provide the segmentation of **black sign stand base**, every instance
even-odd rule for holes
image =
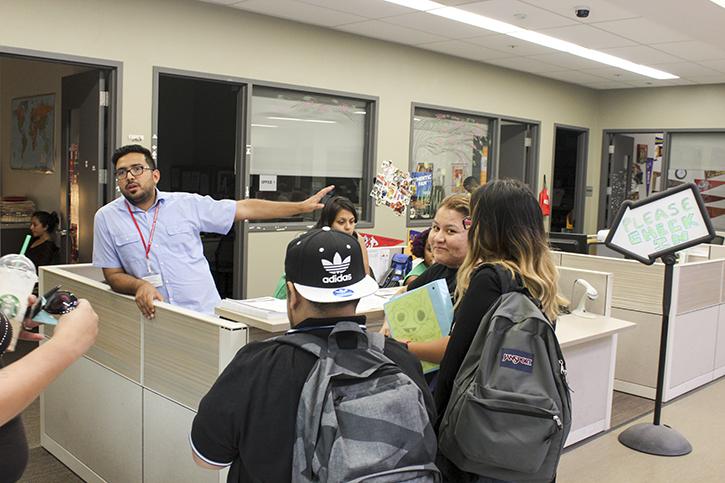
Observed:
[[[649,454],[664,456],[680,456],[688,454],[692,451],[692,447],[685,437],[675,430],[666,425],[660,424],[662,404],[669,324],[669,317],[671,301],[673,270],[676,259],[674,254],[668,254],[661,257],[665,267],[665,271],[663,295],[663,309],[657,384],[655,401],[654,420],[652,424],[643,423],[632,426],[619,435],[618,440],[624,445],[632,449]]]

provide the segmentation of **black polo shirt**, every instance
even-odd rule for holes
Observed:
[[[231,465],[227,482],[263,482],[278,483],[290,481],[297,409],[301,392],[307,377],[317,359],[306,351],[271,340],[246,344],[236,355],[201,401],[193,423],[190,438],[194,452],[203,460],[216,465]],[[435,421],[435,406],[424,379],[419,361],[401,344],[391,339],[386,339],[384,353],[422,389],[431,422]],[[329,326],[344,320],[365,324],[365,316],[351,316],[342,318],[322,319],[307,319],[296,327],[326,339],[331,331]]]

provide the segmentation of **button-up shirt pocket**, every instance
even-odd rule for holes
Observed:
[[[139,236],[136,232],[131,234],[114,234],[113,239],[120,259],[123,265],[124,270],[128,273],[138,277],[143,276],[146,270],[145,259],[145,253],[143,245]]]
[[[201,256],[201,244],[199,237],[191,223],[181,223],[166,226],[166,230],[168,237],[169,246],[168,248],[180,256],[187,256],[192,258]]]

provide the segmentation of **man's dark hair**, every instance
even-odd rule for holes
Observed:
[[[112,156],[112,160],[114,167],[115,167],[119,159],[124,156],[131,153],[138,153],[143,154],[147,163],[149,167],[153,169],[157,169],[155,163],[153,159],[150,151],[146,148],[140,145],[136,144],[122,146],[115,150]]]
[[[463,182],[463,186],[465,190],[469,193],[472,193],[479,187],[480,183],[478,179],[473,176],[468,176],[470,177],[465,178]]]

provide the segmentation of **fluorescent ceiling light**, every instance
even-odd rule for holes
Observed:
[[[311,119],[307,119],[287,117],[271,116],[267,116],[267,119],[278,120],[292,121],[305,122],[316,123],[333,124],[337,121],[325,120]]]
[[[366,111],[353,111],[354,114],[358,114],[362,115],[366,114]]]
[[[649,77],[660,80],[671,79],[677,79],[678,76],[601,52],[530,30],[454,7],[448,7],[442,4],[426,0],[385,0],[385,1],[422,11],[438,16],[509,36],[601,63]],[[725,6],[725,0],[710,0],[716,3]]]
[[[252,123],[251,125],[252,127],[271,128],[276,128],[279,126],[275,125],[263,124],[258,124]]]
[[[709,0],[712,2],[721,7],[725,8],[725,0]]]

